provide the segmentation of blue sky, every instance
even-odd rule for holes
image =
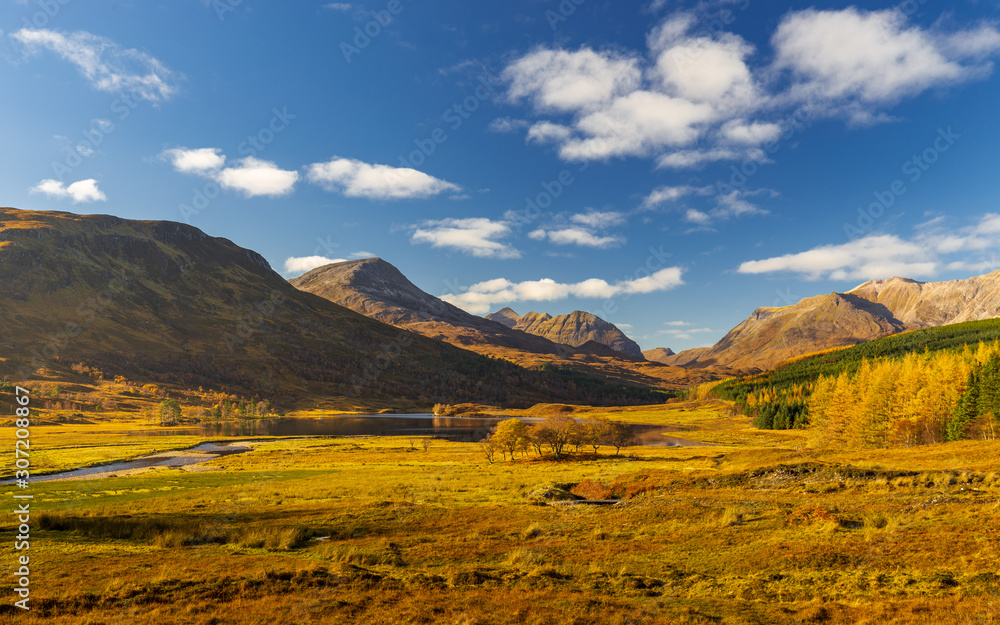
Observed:
[[[997,1],[871,3],[710,1],[599,2],[594,0],[509,0],[500,4],[394,0],[278,3],[255,0],[177,0],[170,2],[84,2],[77,0],[1,0],[0,110],[6,155],[0,177],[4,206],[182,221],[260,252],[286,277],[331,260],[377,255],[393,263],[420,287],[479,314],[510,306],[519,312],[589,310],[623,327],[646,349],[665,345],[676,350],[712,343],[759,306],[775,306],[896,274],[928,281],[962,278],[1000,268],[1000,211],[994,186],[1000,141],[996,60],[1000,50]]]

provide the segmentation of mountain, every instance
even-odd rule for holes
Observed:
[[[506,307],[494,313],[486,314],[485,318],[503,325],[509,328],[514,328],[521,317],[515,311],[508,307]]]
[[[639,348],[614,326],[588,313],[576,313],[556,318],[531,313],[523,318],[508,308],[485,318],[470,314],[419,289],[391,264],[378,257],[330,264],[313,270],[289,282],[297,288],[322,297],[378,320],[485,355],[532,367],[552,365],[572,369],[582,374],[630,384],[674,389],[720,377],[725,371],[692,371],[641,361]],[[629,349],[635,356],[615,351],[613,345]],[[545,322],[560,318],[550,329]],[[538,337],[533,331],[552,333]]]
[[[324,265],[289,281],[295,288],[321,297],[376,320],[465,348],[479,348],[487,355],[499,355],[505,348],[540,354],[555,354],[565,349],[549,341],[469,313],[419,289],[393,265],[379,258],[367,258]]]
[[[530,312],[523,316],[519,315],[508,306],[494,313],[489,314],[484,317],[510,328],[547,338],[553,342],[578,347],[582,347],[591,342],[606,346],[617,352],[637,358],[645,358],[639,346],[614,325],[590,313],[579,311],[554,317],[546,313]]]
[[[847,292],[806,298],[794,305],[777,308],[759,308],[712,347],[683,351],[675,355],[656,359],[666,364],[689,367],[720,365],[741,369],[769,369],[789,358],[826,349],[857,344],[904,331],[1000,317],[1000,271],[992,273],[967,279],[942,282],[923,282],[897,277],[866,282]]]
[[[642,353],[646,360],[658,362],[662,362],[667,359],[675,355],[675,352],[669,348],[653,348],[655,349],[645,350]]]
[[[296,289],[273,270],[261,255],[184,224],[0,208],[0,374],[12,380],[71,378],[80,364],[103,371],[107,380],[120,375],[129,379],[191,389],[200,387],[265,398],[282,406],[337,407],[423,405],[441,401],[529,404],[561,396],[563,401],[628,402],[634,393],[549,372],[527,370],[381,323],[317,296]]]
[[[1000,315],[1000,270],[988,274],[967,279],[937,282],[922,282],[896,277],[885,280],[875,280],[864,283],[848,292],[888,308],[892,315],[909,329],[927,328],[956,323],[994,318]]]
[[[641,348],[614,325],[590,313],[579,311],[574,311],[568,314],[555,316],[544,313],[530,312],[517,318],[514,329],[550,339],[555,342],[573,346],[581,346],[591,341],[607,346],[616,351],[635,358],[644,359]],[[504,310],[512,312],[509,308]]]

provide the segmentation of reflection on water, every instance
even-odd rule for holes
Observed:
[[[440,417],[428,414],[408,414],[404,415],[340,416],[328,418],[280,418],[249,421],[209,422],[195,428],[175,429],[161,429],[132,432],[128,435],[143,436],[169,434],[181,434],[216,437],[319,436],[409,436],[416,437],[431,436],[452,441],[475,442],[485,438],[500,419]],[[226,455],[249,451],[250,447],[239,442],[207,442],[185,450],[161,453],[133,460],[95,466],[54,474],[32,476],[33,481],[98,478],[113,475],[118,472],[155,466],[180,467],[200,463]],[[664,435],[670,427],[650,425],[632,425],[636,446],[662,447],[667,446],[700,446],[705,444]],[[11,484],[12,480],[6,479],[1,484]],[[536,423],[540,419],[524,419]]]
[[[416,437],[429,436],[460,442],[475,442],[485,438],[500,419],[486,418],[444,417],[430,414],[397,414],[389,415],[339,416],[324,418],[275,418],[241,421],[206,422],[197,427],[182,429],[158,430],[154,433],[186,434],[213,437],[302,436],[412,436]],[[632,425],[638,446],[648,446],[703,445],[697,442],[663,435],[672,429],[665,426],[644,425]],[[538,419],[524,419],[536,423]],[[136,434],[145,434],[154,432],[141,432]]]

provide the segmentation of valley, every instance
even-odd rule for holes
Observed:
[[[287,282],[254,253],[181,224],[4,209],[0,253],[3,358],[0,409],[8,416],[30,395],[32,606],[27,616],[0,609],[0,622],[88,623],[155,620],[182,623],[644,623],[987,623],[996,606],[1000,479],[995,415],[1000,413],[1000,332],[988,276],[945,284],[889,279],[778,309],[759,309],[712,348],[641,350],[620,328],[586,312],[472,315],[420,290],[395,267],[378,258],[332,263]],[[519,437],[501,445],[499,424],[523,419]],[[11,454],[0,457],[0,474],[11,478],[19,467]],[[623,426],[642,436],[612,443]],[[13,542],[16,528],[3,525],[0,533]],[[14,483],[0,486],[9,498],[19,492]]]

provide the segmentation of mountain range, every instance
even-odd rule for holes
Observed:
[[[490,358],[389,325],[294,287],[272,269],[263,256],[184,224],[0,208],[0,377],[71,382],[78,364],[102,371],[108,380],[116,376],[190,389],[201,387],[269,399],[278,406],[347,408],[393,406],[425,406],[435,402],[476,401],[484,403],[529,405],[541,401],[620,403],[656,401],[656,393],[628,389],[557,370],[541,371]]]
[[[293,286],[382,322],[491,357],[505,359],[523,366],[555,365],[607,380],[668,389],[682,388],[693,383],[715,379],[727,372],[719,367],[697,371],[645,361],[638,346],[618,328],[594,315],[580,311],[557,317],[533,312],[522,317],[508,309],[485,318],[468,313],[421,290],[393,265],[378,257],[327,264],[290,281]]]
[[[695,368],[722,365],[743,370],[768,369],[789,358],[830,348],[852,345],[904,331],[1000,317],[1000,270],[991,273],[966,279],[937,282],[922,282],[900,277],[868,281],[849,291],[806,298],[791,306],[759,308],[712,346],[687,350],[674,354],[646,352],[647,357],[666,364]]]
[[[665,347],[644,351],[614,325],[582,310],[559,316],[533,312],[521,316],[507,307],[483,318],[464,311],[419,289],[389,262],[374,258],[330,264],[287,282],[258,254],[184,224],[0,208],[0,375],[10,379],[67,377],[76,363],[135,379],[265,396],[285,405],[350,406],[448,401],[514,404],[537,402],[606,403],[656,400],[639,389],[676,389],[734,374],[768,369],[789,358],[907,331],[1000,316],[1000,271],[963,280],[923,282],[897,277],[866,282],[847,292],[808,297],[791,306],[759,308],[714,345],[675,353]]]

